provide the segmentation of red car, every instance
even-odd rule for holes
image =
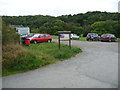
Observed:
[[[52,40],[52,36],[51,38],[50,34],[35,34],[31,37],[27,37],[26,39],[30,39],[31,44],[32,43],[36,43],[35,44],[37,43],[46,42],[51,42]]]
[[[101,35],[100,41],[101,40],[102,41],[107,41],[111,42],[114,41],[114,42],[118,39],[114,36],[116,35],[110,34],[105,34]]]

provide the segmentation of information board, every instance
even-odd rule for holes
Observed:
[[[30,32],[30,28],[28,27],[17,27],[19,28],[15,28],[17,29],[19,34],[29,34]]]

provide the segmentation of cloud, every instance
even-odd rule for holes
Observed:
[[[113,12],[117,12],[117,4],[119,0],[0,0],[0,4],[1,8],[0,11],[2,15],[34,15],[38,14],[45,15],[52,15],[56,16],[60,15],[71,14],[84,13],[88,11],[104,11]]]

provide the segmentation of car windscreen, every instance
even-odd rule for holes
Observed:
[[[73,36],[77,36],[77,34],[73,34]]]
[[[34,34],[28,34],[28,36],[34,36]]]
[[[41,35],[38,34],[36,34],[32,37],[39,37]]]
[[[104,34],[100,37],[116,37],[112,34]]]
[[[112,34],[108,35],[111,37],[116,37]]]
[[[94,33],[88,33],[88,35],[94,35],[98,36],[98,34]]]

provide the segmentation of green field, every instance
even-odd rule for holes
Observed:
[[[2,72],[3,76],[19,73],[27,71],[32,70],[45,66],[49,64],[52,64],[58,61],[62,61],[72,57],[79,53],[80,51],[81,53],[81,49],[77,47],[73,47],[70,49],[68,45],[65,45],[61,44],[61,48],[59,51],[58,44],[59,43],[57,43],[51,42],[53,43],[46,43],[32,44],[29,46],[17,46],[13,48],[13,46],[9,47],[11,46],[6,47],[8,51],[8,48],[12,51],[8,52],[4,52],[3,58],[5,59],[3,63],[3,68]],[[19,47],[20,49],[17,48]]]

